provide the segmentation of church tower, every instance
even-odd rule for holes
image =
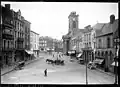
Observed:
[[[72,11],[68,17],[69,21],[69,31],[67,31],[73,35],[75,34],[75,32],[78,28],[78,17],[80,16],[75,14],[77,13],[73,11],[73,13]]]

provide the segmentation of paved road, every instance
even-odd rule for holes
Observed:
[[[81,65],[75,62],[71,62],[69,61],[69,57],[64,56],[65,64],[64,66],[58,65],[52,66],[54,65],[48,64],[45,62],[45,59],[50,58],[52,58],[52,56],[45,56],[45,58],[41,60],[39,60],[30,64],[26,66],[25,67],[23,70],[14,71],[1,77],[2,84],[63,84],[61,83],[66,84],[85,84],[86,82],[86,75],[85,71],[86,69],[84,65]],[[95,70],[89,70],[88,68],[88,84],[113,84],[114,82],[114,77],[110,76]],[[44,71],[47,67],[48,71],[48,76],[46,77],[44,77]]]

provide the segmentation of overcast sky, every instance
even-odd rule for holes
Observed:
[[[49,36],[53,38],[60,39],[62,39],[62,35],[63,35],[67,34],[68,30],[68,17],[71,11],[76,11],[76,14],[79,14],[79,29],[83,29],[85,26],[89,25],[93,25],[97,23],[97,20],[100,23],[105,23],[109,22],[109,16],[112,14],[114,14],[117,20],[118,18],[118,3],[94,3],[74,2],[1,2],[4,7],[4,4],[7,3],[11,4],[11,9],[13,9],[15,11],[21,10],[22,16],[24,16],[25,19],[31,22],[31,30],[32,30],[40,34],[40,36]]]

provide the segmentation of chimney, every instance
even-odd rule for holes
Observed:
[[[115,16],[113,15],[111,15],[110,18],[110,24],[113,24],[115,20]]]
[[[10,4],[5,4],[5,8],[10,9]]]

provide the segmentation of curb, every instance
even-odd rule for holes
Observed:
[[[97,68],[96,69],[96,70],[106,74],[110,76],[114,77],[114,74],[105,72],[104,71]]]
[[[2,76],[15,70],[14,68],[10,70],[0,75]],[[39,59],[35,59],[26,64],[24,65],[27,65]]]
[[[99,71],[100,72],[108,75],[114,77],[114,74],[113,74],[109,72],[108,73],[103,71],[103,70],[96,68],[95,70]]]
[[[14,69],[14,68],[10,70],[0,75],[2,76],[15,70]]]

